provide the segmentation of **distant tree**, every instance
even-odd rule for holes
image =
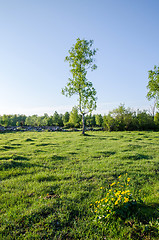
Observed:
[[[51,116],[49,118],[48,116],[47,122],[48,127],[49,126],[53,126],[53,117]]]
[[[69,112],[65,112],[65,113],[62,117],[63,122],[64,126],[69,122],[69,116],[70,116]]]
[[[115,130],[115,119],[111,116],[110,112],[109,114],[104,116],[103,119],[103,125],[105,129],[106,130],[111,131]]]
[[[78,38],[76,43],[69,51],[69,56],[66,56],[65,61],[68,61],[71,68],[70,72],[72,73],[72,79],[70,78],[65,88],[61,90],[63,94],[70,97],[75,94],[79,95],[78,96],[78,107],[82,117],[83,128],[82,133],[83,135],[85,132],[85,116],[87,113],[91,113],[95,108],[96,110],[96,91],[94,87],[93,86],[92,82],[88,81],[86,77],[88,68],[89,69],[94,70],[98,67],[94,63],[94,56],[96,53],[97,49],[92,49],[93,41],[93,40],[88,41],[83,39],[84,40],[82,40]]]
[[[98,127],[102,127],[103,122],[103,118],[101,114],[97,114],[96,116],[95,114],[95,120],[96,124]]]
[[[72,126],[77,127],[79,127],[80,123],[79,125],[80,119],[78,112],[78,108],[77,107],[73,107],[71,113],[70,111],[69,122],[70,124],[71,122]]]
[[[2,117],[1,122],[2,126],[6,127],[9,126],[9,118],[5,113]]]
[[[137,120],[138,130],[154,130],[156,129],[154,119],[153,121],[152,115],[148,114],[146,110],[141,111],[139,110],[138,110],[136,118]]]
[[[158,126],[159,129],[159,112],[157,112],[154,117],[155,124]]]
[[[38,115],[37,115],[33,114],[35,115],[29,116],[27,117],[25,121],[25,125],[32,126],[39,126],[39,122]]]
[[[52,117],[53,121],[53,125],[58,126],[59,126],[59,119],[60,117],[58,113],[57,112],[56,110],[53,115],[53,119]]]
[[[155,101],[153,109],[153,114],[154,116],[155,108],[154,109],[155,105],[158,109],[159,107],[159,67],[158,67],[155,65],[153,70],[148,71],[149,75],[148,77],[149,81],[147,87],[149,91],[148,90],[147,96],[148,100],[154,99]]]
[[[95,115],[92,115],[91,113],[85,117],[86,122],[86,126],[90,127],[94,127],[96,124],[95,119]]]

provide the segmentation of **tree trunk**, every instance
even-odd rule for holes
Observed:
[[[85,132],[85,121],[84,114],[82,114],[82,122],[83,126],[82,133],[84,136]]]

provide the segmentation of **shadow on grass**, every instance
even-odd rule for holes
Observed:
[[[47,143],[43,143],[39,144],[36,144],[36,146],[55,146],[57,144]]]
[[[7,145],[3,145],[5,146],[2,146],[2,150],[6,150],[15,149],[15,147]]]
[[[132,212],[132,216],[126,216],[127,214],[127,212],[125,212],[125,216],[122,216],[122,218],[125,222],[125,225],[129,227],[130,227],[131,239],[135,239],[133,240],[140,239],[152,239],[152,237],[158,237],[158,230],[159,232],[158,226],[159,206],[159,204],[157,203],[151,204],[151,206],[143,203],[137,203],[134,208],[133,206]]]
[[[66,157],[55,155],[54,154],[51,158],[51,160],[58,160],[56,161],[61,160],[65,160],[66,158]]]
[[[40,208],[34,209],[34,211],[29,214],[24,215],[22,216],[18,216],[14,223],[14,221],[7,223],[6,224],[1,233],[2,233],[4,237],[7,237],[4,239],[17,239],[24,234],[27,235],[28,230],[29,228],[29,236],[33,235],[34,237],[35,228],[36,226],[36,230],[40,235],[41,233],[43,237],[37,238],[40,239],[54,239],[54,237],[57,233],[57,232],[61,231],[67,227],[73,227],[75,219],[77,219],[80,215],[81,214],[78,208],[75,203],[73,203],[66,199],[64,204],[58,195],[54,196],[56,197],[52,196],[51,200],[46,196],[45,200],[46,204],[49,200],[49,205],[45,204],[46,205],[42,204]],[[57,238],[60,239],[69,239],[67,238]],[[48,236],[48,232],[49,230],[49,238]]]
[[[9,161],[14,160],[18,160],[22,161],[23,160],[28,161],[29,159],[23,156],[18,155],[14,155],[13,154],[9,155],[5,155],[1,157],[0,156],[0,160],[11,160]]]
[[[92,157],[94,158],[98,158],[99,159],[105,157],[109,157],[117,153],[113,151],[101,151],[103,152],[98,152],[97,154]]]
[[[4,171],[7,170],[14,168],[14,169],[19,168],[22,170],[28,168],[30,169],[33,168],[37,167],[45,169],[54,169],[53,167],[49,167],[44,165],[36,164],[32,164],[27,162],[23,162],[18,160],[19,161],[12,160],[14,159],[10,159],[6,161],[2,161],[0,164],[0,170]],[[21,175],[19,172],[17,175]],[[22,175],[24,174],[23,172]]]
[[[130,154],[122,156],[122,159],[137,160],[145,160],[152,159],[152,157],[148,155],[142,154],[140,154],[136,153],[138,154],[128,155]]]

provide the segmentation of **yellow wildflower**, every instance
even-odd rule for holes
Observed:
[[[129,199],[125,197],[124,199],[125,201],[123,202],[127,203],[129,200]]]
[[[110,186],[112,186],[116,184],[114,181]]]

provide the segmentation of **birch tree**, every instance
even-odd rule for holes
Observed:
[[[83,125],[82,134],[85,134],[85,115],[92,112],[92,111],[96,109],[96,102],[97,100],[95,87],[94,89],[92,82],[88,81],[87,76],[86,78],[88,69],[92,70],[92,71],[96,69],[98,67],[96,66],[94,57],[97,51],[97,49],[92,49],[93,41],[93,40],[88,41],[84,39],[82,39],[82,40],[78,38],[76,42],[71,48],[68,52],[70,53],[67,57],[66,55],[65,61],[69,62],[69,65],[71,69],[70,71],[72,75],[72,78],[69,78],[66,86],[62,90],[62,94],[68,97],[70,97],[75,94],[78,96],[78,108],[82,116],[82,123]]]

